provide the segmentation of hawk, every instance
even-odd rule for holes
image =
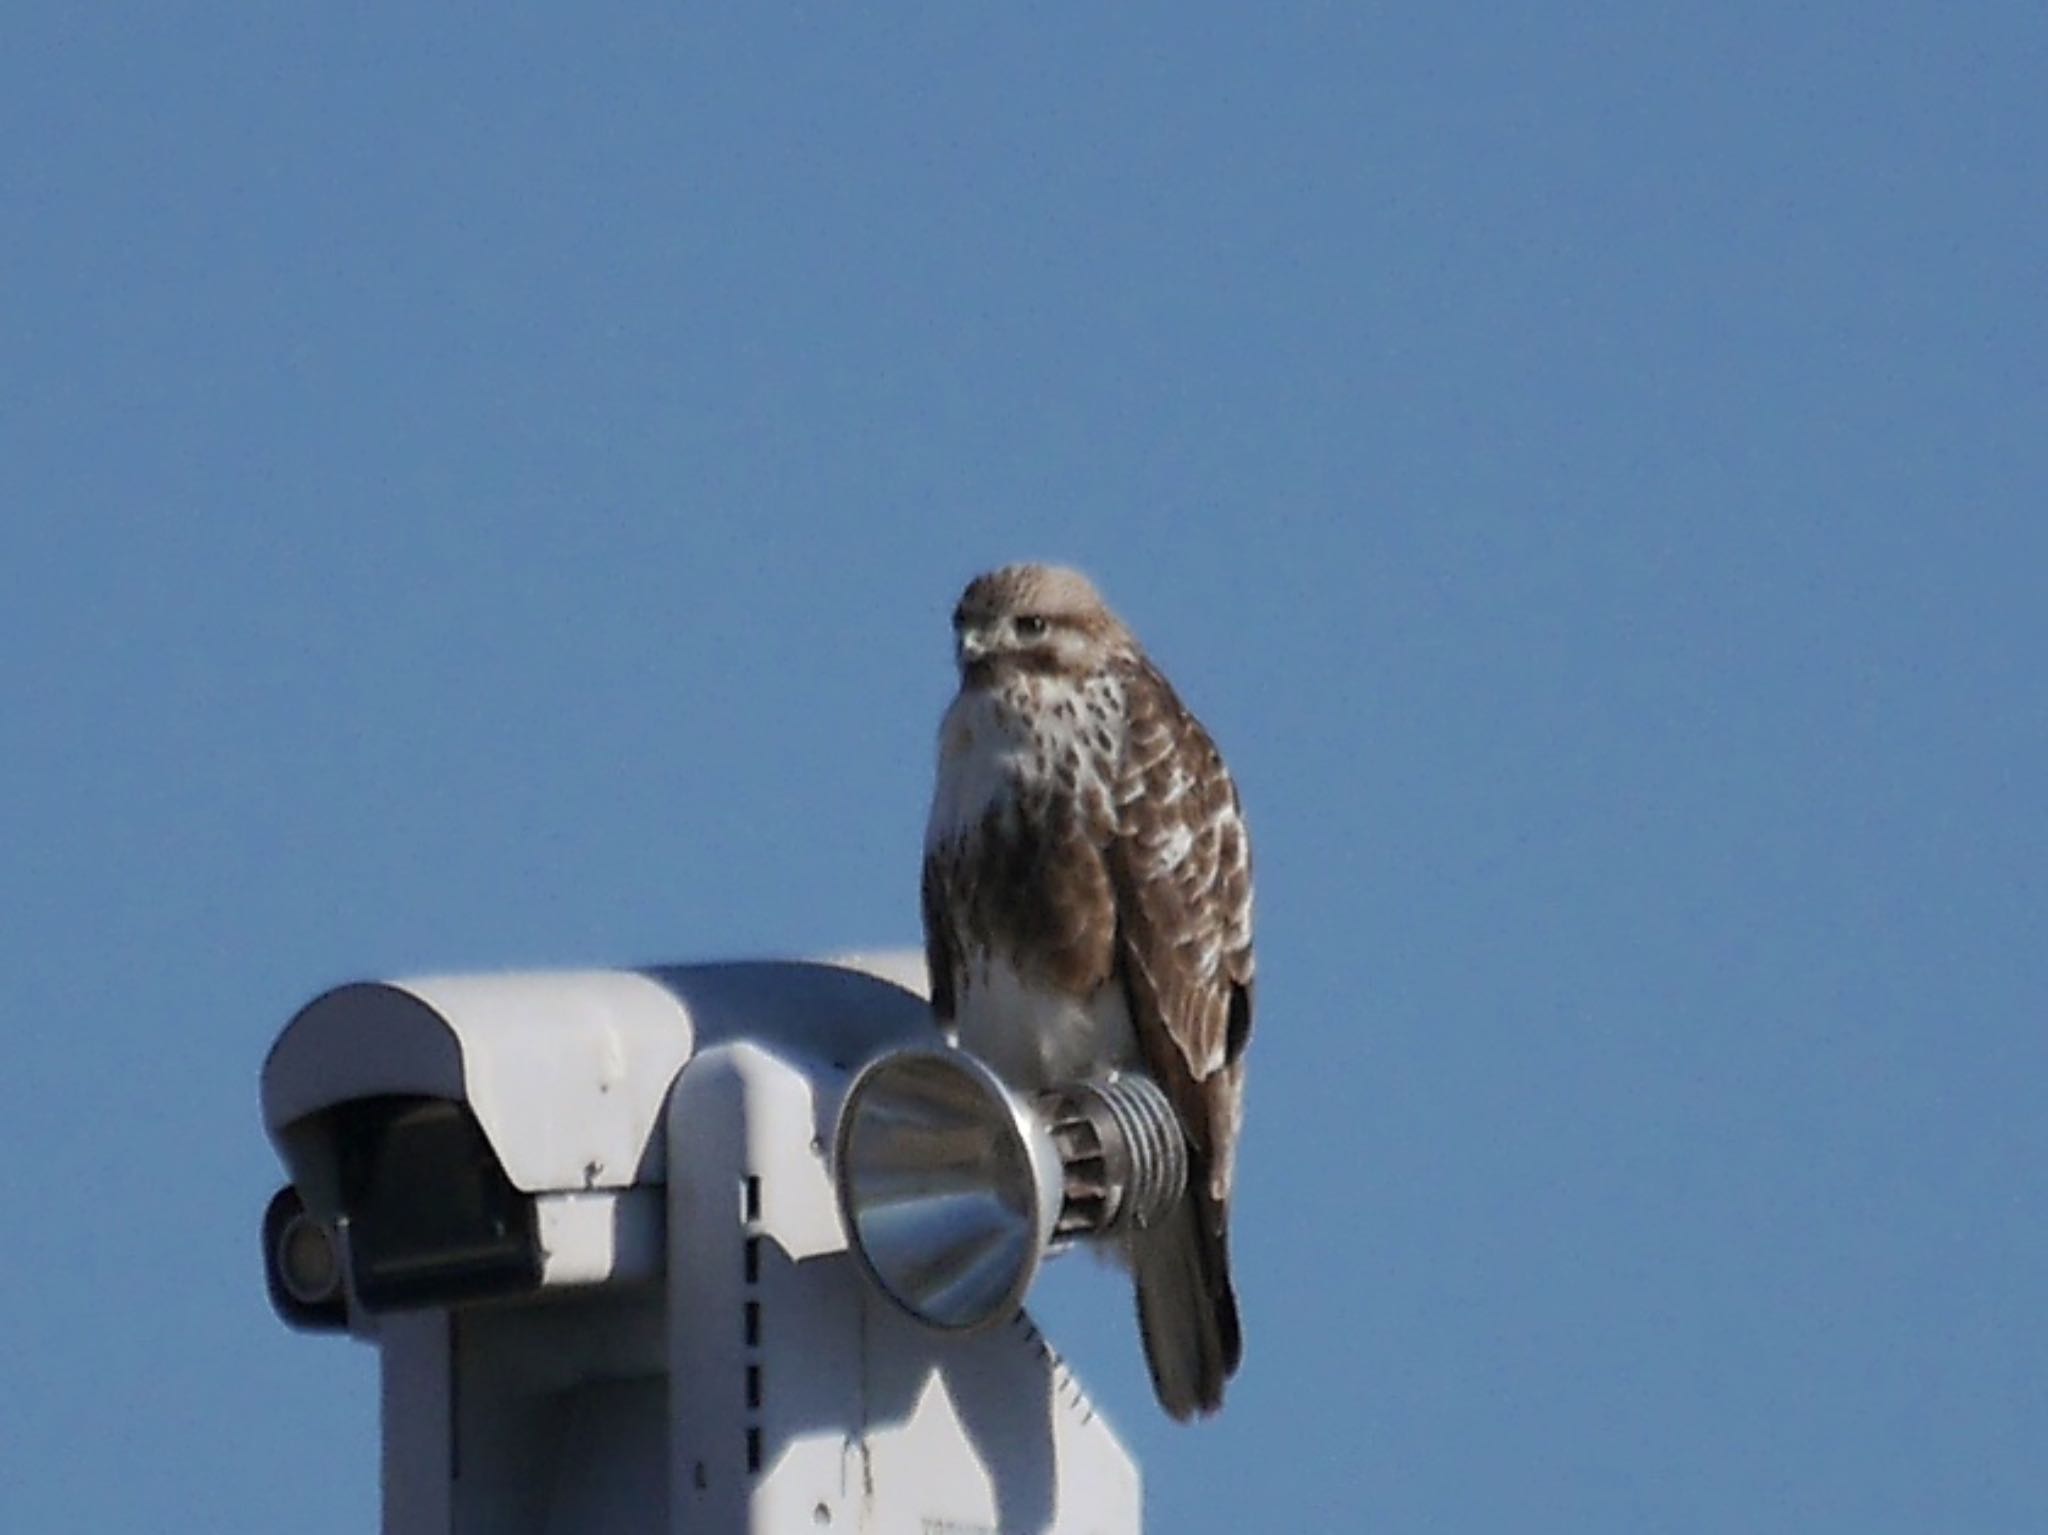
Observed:
[[[1177,1110],[1191,1154],[1188,1187],[1175,1209],[1125,1242],[1147,1361],[1161,1406],[1176,1419],[1216,1411],[1241,1357],[1240,1325],[1228,1265],[1227,1222],[1252,1014],[1253,965],[1250,848],[1237,790],[1212,740],[1084,575],[1025,563],[988,572],[969,583],[952,617],[961,687],[943,718],[923,869],[922,907],[934,1007],[940,1021],[1020,1092],[1136,1069],[1156,1080]]]

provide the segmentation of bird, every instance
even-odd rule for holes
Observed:
[[[922,870],[922,911],[933,1008],[940,1026],[1023,1094],[1130,1071],[1147,1073],[1173,1104],[1188,1146],[1187,1188],[1165,1216],[1125,1237],[1118,1257],[1132,1272],[1141,1338],[1158,1402],[1176,1421],[1217,1412],[1242,1358],[1242,1330],[1230,1271],[1228,1225],[1252,1023],[1254,970],[1251,847],[1238,790],[1212,738],[1085,575],[1064,566],[1011,564],[973,578],[951,614],[960,687],[942,717]]]

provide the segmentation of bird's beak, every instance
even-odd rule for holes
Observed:
[[[957,656],[963,666],[980,659],[988,653],[987,639],[984,633],[977,629],[968,629],[961,632],[957,642]]]

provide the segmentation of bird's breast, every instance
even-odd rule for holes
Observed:
[[[957,841],[982,824],[991,811],[1010,801],[1029,774],[1028,734],[1021,736],[993,696],[981,689],[960,692],[942,722],[936,780],[927,831],[927,848]]]
[[[1085,996],[1064,992],[1021,974],[1003,957],[987,950],[968,956],[963,986],[957,1000],[956,1022],[960,1044],[988,1063],[1014,1089],[1031,1093],[1068,1082],[1100,1076],[1137,1065],[1138,1051],[1122,987],[1113,979]]]
[[[1111,814],[1110,777],[1122,740],[1121,697],[1102,679],[1035,678],[1004,688],[963,688],[951,705],[941,725],[937,770],[926,841],[928,849],[963,840],[986,823],[991,813],[1012,807],[1068,805],[1095,819]]]

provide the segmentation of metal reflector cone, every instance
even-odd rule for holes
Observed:
[[[877,1287],[911,1315],[933,1327],[964,1331],[1007,1320],[1022,1302],[1052,1233],[1060,1203],[1061,1169],[1047,1134],[985,1064],[958,1049],[900,1051],[873,1062],[856,1077],[844,1101],[835,1138],[835,1184],[851,1247]]]

